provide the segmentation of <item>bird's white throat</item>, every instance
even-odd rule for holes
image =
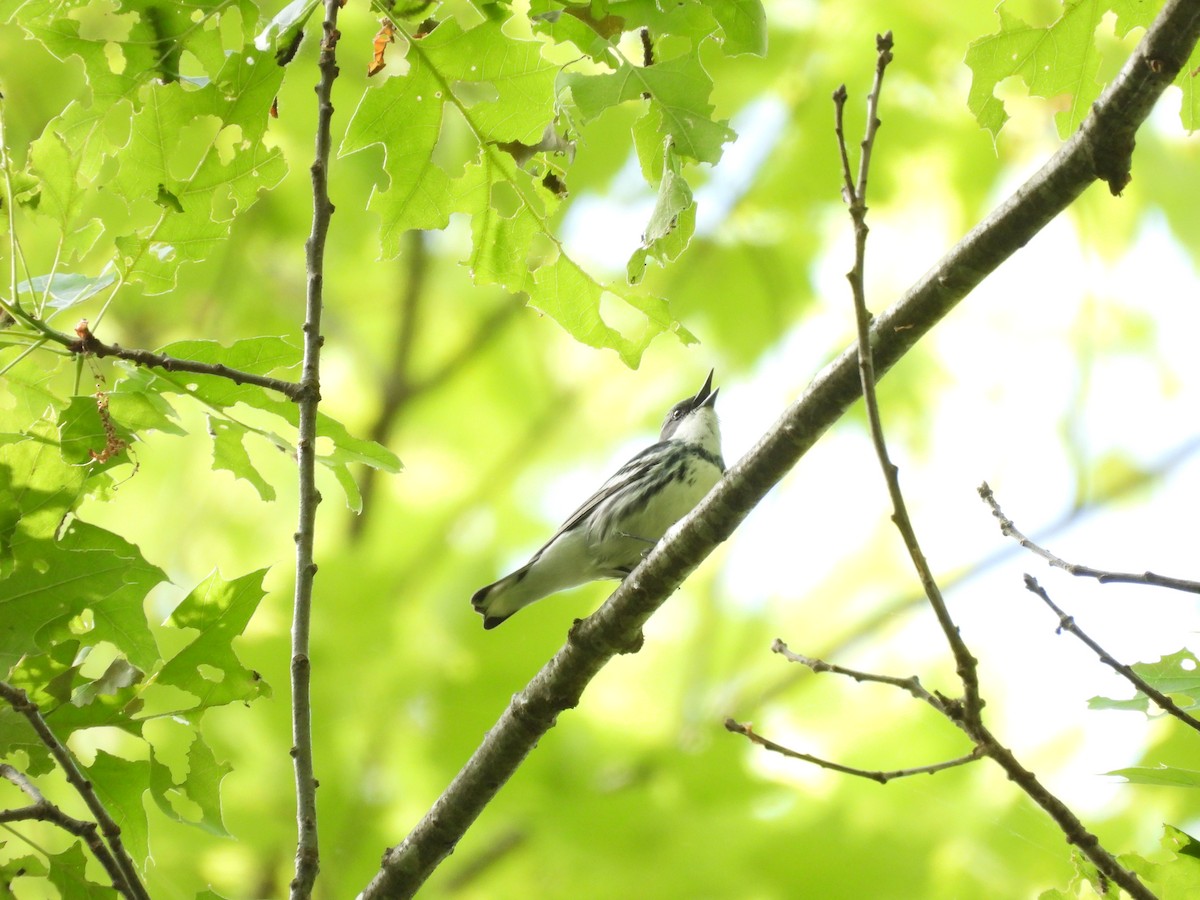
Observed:
[[[688,413],[672,435],[670,439],[698,445],[711,454],[720,456],[720,432],[717,414],[713,408],[708,406],[703,406]]]

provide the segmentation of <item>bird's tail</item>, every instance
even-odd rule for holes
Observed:
[[[473,608],[484,617],[484,629],[495,628],[520,609],[537,599],[537,596],[529,596],[529,592],[522,589],[522,585],[532,566],[532,562],[501,579],[476,591],[471,599]]]

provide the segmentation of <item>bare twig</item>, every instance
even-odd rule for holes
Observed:
[[[599,610],[572,630],[565,645],[517,695],[462,769],[404,841],[386,852],[379,870],[361,894],[363,900],[411,896],[429,877],[563,711],[576,705],[588,683],[612,657],[629,649],[644,623],[703,560],[735,531],[752,509],[861,395],[856,345],[831,362],[753,447],[614,592]],[[1168,0],[1115,80],[1107,87],[1081,126],[1045,165],[913,285],[901,300],[878,317],[871,330],[876,378],[887,372],[962,299],[1099,178],[1119,183],[1122,168],[1127,175],[1134,134],[1190,55],[1200,35],[1200,6],[1187,0]]]
[[[1171,449],[1149,466],[1139,469],[1136,476],[1114,485],[1108,493],[1091,499],[1088,504],[1071,508],[1042,530],[1045,537],[1054,536],[1082,518],[1096,513],[1102,506],[1157,480],[1194,456],[1200,449],[1200,438],[1194,437]],[[882,605],[843,634],[835,636],[816,653],[818,657],[824,659],[838,656],[859,642],[864,641],[914,608],[927,602],[923,591],[895,597]],[[946,592],[983,574],[1020,551],[1016,543],[1000,545],[985,556],[937,577],[938,582]],[[756,703],[760,705],[777,697],[802,682],[804,673],[790,670],[780,680],[756,692]]]
[[[847,766],[794,750],[771,740],[755,732],[749,724],[738,723],[733,718],[726,718],[724,726],[728,731],[743,735],[753,742],[767,749],[785,756],[813,764],[823,768],[885,784],[890,781],[900,778],[924,774],[931,774],[966,764],[978,760],[983,754],[983,750],[978,746],[966,755],[950,760],[924,766],[887,771],[879,770],[866,770]]]
[[[8,764],[0,764],[0,776],[14,784],[32,800],[31,804],[20,808],[0,810],[0,823],[23,821],[46,821],[83,840],[108,874],[114,889],[123,896],[129,898],[133,896],[126,885],[123,873],[99,834],[96,823],[77,819],[67,814],[60,808],[46,799],[25,774]]]
[[[1128,665],[1119,662],[1095,641],[1081,630],[1073,618],[1056,605],[1045,590],[1033,576],[1026,574],[1024,577],[1026,589],[1040,597],[1059,618],[1059,632],[1068,631],[1079,639],[1093,651],[1101,661],[1127,680],[1165,711],[1195,730],[1200,731],[1200,721],[1182,709],[1168,696],[1152,686]]]
[[[313,214],[310,236],[306,242],[307,290],[301,392],[297,403],[299,412],[297,454],[299,483],[298,524],[296,534],[296,579],[294,599],[291,669],[293,745],[298,831],[294,878],[290,885],[290,900],[307,900],[311,895],[319,869],[319,852],[316,800],[317,783],[313,762],[309,647],[314,578],[317,568],[314,558],[315,518],[321,498],[315,483],[315,469],[318,407],[320,400],[320,362],[325,244],[334,207],[328,194],[328,169],[331,149],[332,87],[339,73],[336,58],[339,0],[326,0],[318,66],[320,75],[316,89],[318,108],[314,161],[311,167]]]
[[[946,709],[940,698],[926,690],[916,676],[905,678],[883,675],[852,669],[800,654],[791,651],[783,640],[777,639],[772,644],[772,651],[781,655],[790,661],[806,666],[815,673],[827,672],[848,677],[858,682],[871,682],[889,685],[905,691],[915,698],[927,703],[940,712],[946,714]]]
[[[871,435],[893,505],[893,521],[899,531],[955,660],[957,673],[963,688],[962,701],[939,696],[943,713],[973,740],[976,752],[994,759],[1027,794],[1053,817],[1069,842],[1076,844],[1100,872],[1137,898],[1153,897],[1134,873],[1123,867],[1063,802],[1048,791],[988,730],[982,720],[983,701],[979,687],[977,664],[953,619],[916,536],[899,483],[898,471],[888,454],[877,403],[872,347],[871,318],[865,299],[866,191],[870,155],[878,128],[877,105],[884,72],[892,57],[891,33],[877,38],[877,61],[874,85],[868,99],[868,113],[857,184],[853,186],[841,120],[845,97],[835,93],[836,131],[841,149],[846,193],[856,238],[855,264],[847,276],[852,289],[857,324],[860,379]]]
[[[139,877],[136,866],[123,844],[120,828],[103,805],[89,780],[83,775],[69,750],[54,734],[37,706],[24,691],[5,682],[0,682],[0,696],[18,713],[26,718],[43,744],[50,752],[62,770],[68,782],[84,802],[95,820],[113,861],[114,885],[132,900],[149,900],[149,896]],[[95,850],[91,842],[88,846]]]
[[[1200,582],[1159,575],[1148,571],[1140,574],[1115,572],[1069,563],[1043,548],[1025,536],[1003,512],[989,485],[985,481],[978,489],[980,496],[989,506],[1000,527],[1002,534],[1015,540],[1024,548],[1046,560],[1050,566],[1062,569],[1072,575],[1093,578],[1100,583],[1129,583],[1160,587],[1191,593],[1200,593]]]
[[[882,468],[893,507],[893,521],[900,533],[926,595],[955,657],[956,669],[964,689],[964,711],[967,716],[976,716],[981,706],[976,663],[952,618],[915,533],[899,483],[898,469],[890,459],[885,440],[874,386],[876,381],[871,344],[871,315],[866,305],[864,280],[866,241],[868,236],[866,194],[870,155],[880,123],[877,113],[879,96],[885,71],[892,58],[892,38],[890,32],[877,38],[877,60],[874,84],[868,99],[868,113],[857,182],[853,180],[841,122],[845,94],[835,95],[836,129],[843,162],[843,174],[850,212],[854,225],[856,250],[854,266],[847,276],[852,290],[858,335],[858,357],[861,383],[872,440]]]

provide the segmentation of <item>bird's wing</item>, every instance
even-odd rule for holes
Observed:
[[[653,468],[653,462],[668,446],[669,442],[658,442],[644,449],[621,466],[604,484],[567,518],[554,534],[531,558],[530,562],[535,562],[551,544],[565,533],[577,527],[613,495],[635,485],[648,477]]]

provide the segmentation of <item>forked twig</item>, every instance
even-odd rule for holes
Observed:
[[[1108,571],[1067,562],[1026,537],[1003,512],[989,485],[985,481],[978,489],[981,498],[987,503],[998,522],[1003,535],[1013,539],[1024,548],[1044,559],[1053,567],[1060,568],[1072,575],[1093,578],[1100,583],[1129,583],[1160,587],[1191,593],[1200,593],[1200,582],[1159,575],[1149,571],[1139,574]]]
[[[95,820],[95,824],[83,823],[82,829],[74,830],[67,825],[80,822],[69,817],[54,819],[48,815],[41,816],[83,837],[113,878],[115,888],[132,900],[149,900],[149,895],[141,881],[136,866],[122,842],[120,828],[104,806],[90,781],[83,775],[70,751],[55,735],[36,705],[24,691],[5,682],[0,682],[0,696],[18,713],[24,716],[62,770],[67,781],[83,801]],[[34,806],[25,809],[40,809],[39,803],[40,793],[28,782],[12,777],[16,770],[9,766],[3,774],[34,800]],[[108,851],[107,857],[102,849],[98,853],[96,843],[83,831],[90,825],[93,838],[97,825],[103,840],[100,845]]]

